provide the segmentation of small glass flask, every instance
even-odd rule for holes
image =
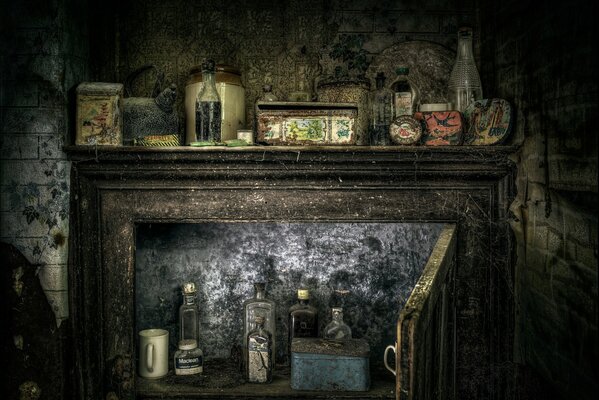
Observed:
[[[376,89],[372,94],[371,102],[372,106],[372,130],[371,145],[387,145],[388,143],[389,127],[393,117],[393,91],[385,86],[385,80],[386,78],[383,72],[379,72],[376,77]]]
[[[263,101],[267,101],[274,102],[278,100],[276,96],[272,93],[272,86],[270,85],[264,85],[263,88],[263,95],[261,100]]]
[[[203,352],[198,346],[196,340],[190,339],[178,341],[178,349],[175,353],[174,358],[175,375],[191,375],[203,373]]]
[[[420,94],[418,89],[409,78],[409,68],[405,67],[401,67],[396,69],[397,78],[393,83],[391,87],[394,93],[393,103],[394,105],[394,118],[404,115],[412,116],[417,109],[417,106],[420,100]]]
[[[479,74],[474,61],[472,45],[472,29],[468,27],[461,27],[458,32],[458,44],[456,60],[451,73],[448,86],[449,92],[449,101],[453,103],[455,110],[463,112],[470,103],[483,98],[482,87]]]
[[[216,88],[215,79],[215,64],[213,60],[207,60],[202,63],[202,80],[203,84],[202,88],[198,94],[196,101],[196,141],[201,142],[221,142],[221,123],[222,107],[220,97]]]
[[[195,340],[197,344],[199,337],[199,312],[195,301],[196,295],[196,287],[194,282],[187,282],[182,285],[183,302],[179,309],[179,322],[180,332],[179,339],[180,341],[191,340]]]
[[[290,353],[290,348],[293,337],[318,337],[318,312],[316,308],[309,304],[310,300],[310,294],[309,290],[303,289],[299,289],[297,293],[298,302],[289,308],[289,320],[288,353]]]
[[[352,337],[351,329],[343,320],[343,309],[340,307],[333,307],[332,310],[332,320],[324,329],[323,335],[325,339],[333,339],[338,340],[351,339]]]
[[[248,363],[247,361],[246,373],[248,382],[257,383],[267,383],[272,381],[273,362],[272,349],[272,336],[270,332],[264,328],[265,319],[262,315],[255,318],[255,329],[248,334],[247,341]]]
[[[276,309],[274,301],[266,298],[266,292],[265,288],[266,284],[262,282],[254,283],[254,297],[245,301],[243,305],[244,331],[243,344],[243,348],[247,350],[247,336],[254,327],[255,319],[258,315],[262,316],[265,320],[264,325],[266,330],[270,332],[272,336],[272,351],[273,357],[276,357],[276,330],[275,309]],[[246,361],[247,361],[247,354],[243,354]],[[276,363],[273,359],[273,365]]]

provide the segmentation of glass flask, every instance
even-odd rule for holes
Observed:
[[[310,300],[310,295],[309,290],[303,289],[299,289],[297,293],[298,302],[289,308],[289,314],[288,353],[290,353],[291,340],[296,337],[318,337],[318,314],[317,309],[309,304]]]
[[[332,320],[324,329],[323,337],[326,339],[337,339],[335,340],[351,339],[352,336],[351,329],[348,325],[344,323],[343,318],[343,309],[340,307],[333,307],[332,310]]]
[[[254,327],[255,319],[258,315],[262,316],[265,320],[264,325],[266,330],[270,332],[272,336],[272,351],[273,357],[276,357],[276,328],[275,309],[276,309],[274,301],[266,298],[266,292],[265,288],[266,284],[262,282],[254,283],[254,289],[255,293],[253,298],[246,300],[243,305],[243,321],[244,325],[243,338],[243,349],[247,349],[247,336]],[[247,360],[247,354],[244,350],[244,359]]]
[[[179,322],[180,332],[179,339],[180,341],[189,340],[194,340],[198,343],[199,323],[199,314],[197,306],[195,302],[196,292],[196,285],[192,282],[185,282],[182,287],[183,302],[179,309]]]
[[[479,74],[474,61],[472,45],[472,29],[467,27],[461,27],[458,32],[458,40],[457,57],[450,76],[448,88],[449,90],[449,101],[453,103],[454,107],[457,111],[463,112],[470,103],[482,99],[482,88]]]
[[[264,85],[263,88],[263,95],[261,100],[264,101],[269,101],[274,102],[278,100],[276,96],[272,93],[272,86],[270,85]]]
[[[202,63],[202,78],[203,84],[202,88],[198,94],[196,101],[195,116],[196,114],[196,141],[201,142],[221,142],[221,124],[222,106],[219,94],[216,88],[215,79],[215,64],[213,60],[207,60]]]
[[[255,329],[250,332],[247,337],[247,346],[248,360],[246,368],[246,375],[248,382],[259,383],[267,383],[272,381],[273,362],[272,343],[272,334],[264,328],[265,320],[263,316],[256,316],[255,321]]]
[[[391,88],[394,93],[393,97],[394,113],[394,118],[404,115],[412,116],[417,109],[417,106],[420,100],[420,94],[418,89],[409,78],[409,67],[401,67],[396,69],[397,78],[392,84]]]
[[[383,72],[379,72],[376,77],[376,90],[373,92],[371,100],[372,110],[372,130],[371,145],[384,145],[388,144],[388,140],[389,126],[393,117],[393,100],[394,92],[385,86],[385,82],[386,78]]]

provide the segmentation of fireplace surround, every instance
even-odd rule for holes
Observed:
[[[514,149],[510,147],[450,147],[436,148],[414,147],[307,147],[177,148],[87,147],[73,146],[66,149],[72,162],[72,216],[69,277],[72,326],[74,378],[72,384],[81,399],[105,398],[110,392],[123,399],[141,397],[135,371],[135,232],[142,223],[188,224],[212,222],[307,222],[450,223],[455,227],[456,252],[447,294],[451,301],[448,357],[451,361],[450,379],[445,382],[443,398],[500,398],[512,375],[503,363],[511,358],[513,312],[511,242],[507,209],[514,195],[513,181],[514,165],[507,157]],[[412,393],[397,390],[397,398],[414,398]],[[258,391],[250,395],[237,397],[260,398]]]

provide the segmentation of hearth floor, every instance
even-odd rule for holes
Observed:
[[[371,371],[371,386],[369,391],[365,392],[329,391],[297,391],[290,388],[290,371],[288,366],[277,366],[271,384],[255,384],[245,383],[237,365],[229,360],[211,360],[204,363],[205,374],[186,377],[175,375],[172,368],[166,377],[154,380],[137,377],[137,399],[173,398],[184,399],[270,399],[373,399],[395,399],[395,378],[387,371]]]

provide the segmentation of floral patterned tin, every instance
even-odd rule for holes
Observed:
[[[393,143],[401,145],[414,145],[418,144],[422,135],[422,128],[420,122],[413,117],[405,115],[397,118],[391,123],[389,132],[391,140]]]
[[[357,105],[353,103],[277,102],[258,102],[256,106],[257,136],[257,142],[276,145],[351,145],[356,143],[356,129]]]
[[[512,109],[510,103],[506,100],[494,98],[496,99],[488,99],[478,100],[470,104],[464,111],[464,118],[468,127],[466,132],[464,144],[475,145],[492,145],[502,143],[511,132],[512,126]]]
[[[435,111],[433,112],[423,112],[417,113],[416,118],[421,120],[424,128],[423,139],[423,144],[428,146],[449,145],[460,145],[462,141],[463,126],[461,113],[458,111]]]
[[[121,108],[124,88],[123,84],[117,83],[89,82],[79,84],[76,90],[77,96],[77,100],[76,145],[122,145],[123,140],[122,133],[122,129],[123,121]]]

